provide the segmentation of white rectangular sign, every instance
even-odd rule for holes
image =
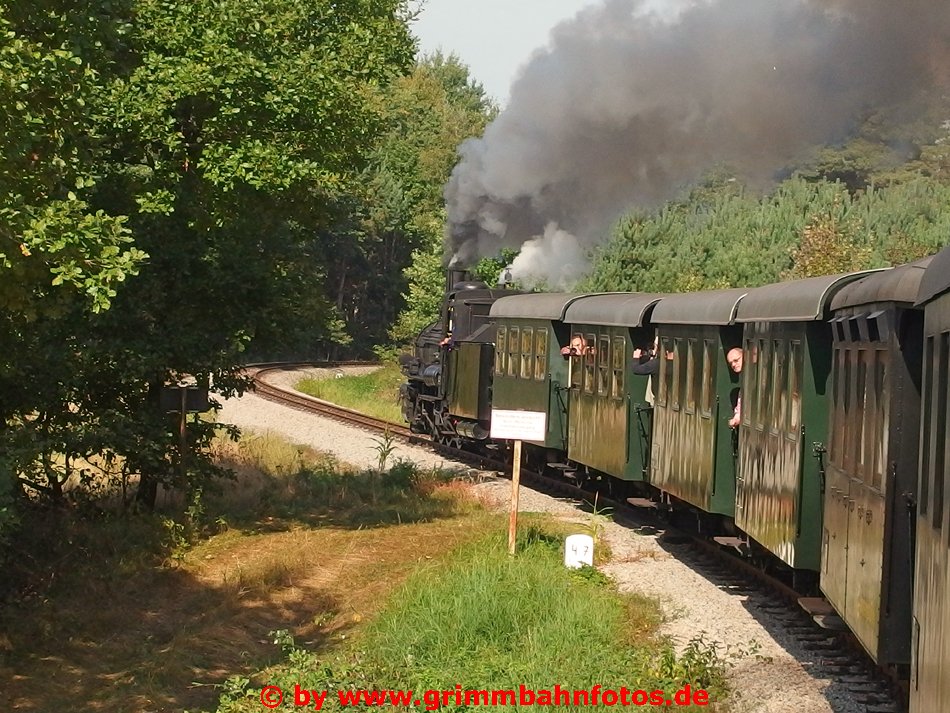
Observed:
[[[546,412],[492,409],[490,434],[492,438],[512,440],[535,441],[544,441],[546,433]]]

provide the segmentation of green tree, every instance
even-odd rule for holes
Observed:
[[[438,53],[421,59],[412,74],[394,85],[391,100],[392,129],[380,151],[403,181],[413,206],[411,226],[414,242],[403,274],[401,311],[389,334],[394,341],[407,342],[438,316],[445,285],[443,261],[443,238],[445,227],[443,189],[458,159],[457,147],[466,139],[480,135],[498,110],[487,98],[481,85],[470,77],[467,67],[454,55],[447,56]]]
[[[71,290],[82,293],[92,310],[107,308],[118,284],[136,272],[145,254],[133,246],[124,215],[91,208],[88,196],[95,185],[96,173],[89,155],[96,147],[97,129],[91,112],[96,86],[103,76],[84,54],[98,45],[92,59],[103,60],[103,36],[122,29],[100,15],[90,3],[53,3],[31,4],[0,2],[0,102],[4,106],[0,134],[0,308],[30,316],[59,309]]]
[[[385,86],[408,69],[414,49],[402,0],[251,0],[200,0],[183,4],[131,0],[111,4],[46,2],[40,10],[6,18],[16,32],[28,33],[71,67],[89,68],[75,98],[55,85],[39,99],[26,101],[27,110],[52,119],[51,141],[62,141],[59,183],[80,185],[92,216],[116,217],[113,233],[136,242],[126,261],[150,259],[112,296],[110,310],[92,315],[75,300],[64,298],[47,320],[33,319],[25,309],[5,314],[0,335],[11,346],[2,371],[4,442],[15,475],[54,495],[78,458],[104,454],[139,474],[145,502],[153,499],[157,482],[191,488],[212,471],[201,451],[211,428],[199,423],[189,425],[188,483],[179,480],[175,426],[157,407],[160,386],[188,373],[228,394],[244,385],[235,365],[255,340],[289,348],[340,337],[339,320],[325,285],[333,242],[349,238],[330,232],[341,223],[384,123],[379,100]],[[69,457],[63,466],[38,469],[53,453]],[[112,267],[106,287],[132,273]],[[20,144],[3,145],[7,162],[17,159]],[[90,16],[77,38],[73,21]],[[25,433],[46,439],[32,448]],[[120,249],[107,246],[106,256],[122,256]],[[63,200],[79,202],[65,190]],[[45,197],[45,184],[33,192]],[[29,373],[30,384],[16,377]],[[44,381],[44,392],[31,384]]]

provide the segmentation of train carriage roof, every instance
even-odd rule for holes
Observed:
[[[918,305],[925,304],[940,295],[950,290],[950,248],[946,248],[932,257],[921,281],[916,303]]]
[[[530,293],[502,297],[493,303],[490,313],[490,317],[541,319],[563,321],[565,312],[570,304],[584,296],[580,294],[556,293]]]
[[[641,326],[649,310],[662,299],[663,295],[644,293],[612,293],[602,294],[586,295],[570,304],[566,310],[564,321],[574,324],[586,324],[602,326]]]
[[[876,271],[862,271],[852,273],[815,277],[768,285],[750,289],[740,305],[735,320],[740,323],[759,321],[810,321],[822,318],[834,295],[844,286]]]
[[[877,303],[890,302],[912,304],[916,303],[920,284],[926,269],[933,258],[929,257],[918,261],[871,274],[845,286],[834,297],[831,302],[831,310]]]
[[[735,321],[736,309],[748,291],[744,289],[728,289],[693,293],[675,294],[664,296],[654,309],[651,320],[655,323],[678,324],[728,325]]]

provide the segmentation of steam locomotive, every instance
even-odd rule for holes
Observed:
[[[555,470],[577,480],[604,480],[617,497],[692,517],[713,537],[768,566],[782,568],[802,586],[814,583],[877,665],[894,670],[909,682],[911,713],[950,712],[950,433],[947,414],[950,391],[950,247],[933,257],[898,267],[784,282],[761,287],[669,295],[637,293],[580,294],[512,293],[450,274],[441,318],[419,334],[413,355],[404,362],[403,411],[412,428],[446,444],[490,445],[492,409],[524,411],[544,419],[544,438],[524,444],[524,456],[535,468]],[[729,368],[726,355],[741,348],[741,374]],[[655,348],[655,371],[637,368]]]

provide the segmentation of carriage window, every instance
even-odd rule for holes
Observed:
[[[860,480],[865,483],[870,483],[870,434],[873,416],[872,412],[873,406],[870,402],[869,376],[874,373],[868,369],[871,352],[867,349],[859,349],[858,358],[855,391],[855,404],[853,412],[857,417],[855,424],[855,453],[857,473]]]
[[[600,336],[598,344],[598,353],[597,357],[598,363],[598,394],[608,396],[610,392],[610,370],[611,366],[610,355],[610,342],[609,338],[605,336]]]
[[[624,394],[625,356],[625,340],[622,338],[614,338],[612,346],[612,376],[611,393],[613,397],[619,399],[623,398]]]
[[[788,428],[790,433],[797,439],[800,433],[801,413],[801,394],[802,372],[803,368],[801,350],[801,341],[792,341],[789,345],[788,367],[789,371],[789,395]]]
[[[582,355],[573,355],[570,357],[571,383],[572,388],[575,387],[579,390],[583,388],[583,361],[585,357]],[[582,339],[582,335],[574,335],[574,338]]]
[[[504,375],[505,371],[505,362],[507,341],[507,331],[506,327],[498,327],[496,337],[495,364],[495,371],[496,375]]]
[[[547,340],[548,334],[546,329],[539,328],[536,333],[535,352],[535,366],[534,375],[536,380],[542,381],[546,378],[547,368]]]
[[[920,480],[919,514],[922,516],[926,515],[929,504],[930,480],[933,474],[931,447],[933,440],[932,432],[935,420],[933,410],[934,377],[935,341],[933,336],[927,336],[924,356],[923,401],[922,413],[925,425],[922,429],[923,441],[921,445],[923,460],[922,476]]]
[[[745,407],[740,410],[740,416],[744,424],[748,426],[752,425],[757,406],[757,374],[751,357],[755,352],[755,341],[747,338],[743,352],[743,370],[739,377],[741,389],[739,396],[746,396],[741,400]]]
[[[758,349],[752,352],[753,360],[752,365],[755,369],[756,380],[759,384],[758,402],[755,411],[755,427],[760,431],[765,428],[766,416],[771,408],[772,388],[772,371],[769,357],[772,355],[766,352],[766,346],[770,343],[763,339],[759,339],[757,345],[753,350]]]
[[[522,331],[521,344],[520,377],[524,379],[531,379],[533,375],[534,347],[534,329],[525,327]]]
[[[687,363],[685,346],[683,338],[675,338],[673,353],[674,353],[673,366],[675,373],[673,377],[671,400],[672,398],[672,407],[675,411],[680,409],[685,390],[686,370]]]
[[[829,459],[831,463],[841,466],[843,462],[842,456],[844,419],[843,404],[843,365],[846,351],[840,346],[833,351],[832,380],[831,429],[829,449]],[[844,343],[839,341],[839,345]]]
[[[842,394],[839,415],[841,415],[842,431],[840,446],[842,451],[841,465],[848,471],[853,471],[853,426],[851,428],[853,408],[852,394],[853,388],[852,376],[853,370],[853,351],[843,349],[843,367],[841,371],[842,383]]]
[[[509,376],[517,376],[516,370],[520,359],[520,328],[516,327],[509,328],[508,341],[507,372]]]
[[[772,346],[772,389],[770,430],[774,433],[779,433],[785,428],[786,420],[788,379],[787,352],[787,342],[775,340]]]
[[[662,338],[662,353],[663,357],[659,359],[659,371],[660,385],[657,403],[662,405],[666,405],[671,397],[673,377],[673,362],[664,357],[665,355],[673,352],[673,341],[669,338]]]
[[[694,413],[696,408],[696,401],[698,389],[698,378],[696,380],[698,356],[695,339],[688,339],[686,356],[687,360],[686,373],[686,392],[685,407],[687,412]],[[701,380],[701,370],[699,374]]]
[[[586,334],[586,345],[587,345],[584,357],[585,370],[584,383],[585,392],[591,394],[595,393],[596,361],[596,338],[594,334]]]
[[[715,362],[715,348],[713,340],[705,340],[703,351],[702,380],[702,393],[700,407],[702,415],[707,416],[711,416],[713,404],[714,382],[715,375],[713,369]]]
[[[932,521],[934,529],[941,528],[943,516],[946,455],[947,425],[948,371],[950,367],[950,333],[944,332],[939,335],[939,354],[937,360],[937,377],[936,429],[933,435],[934,458],[931,470],[933,474],[933,490]]]
[[[889,403],[885,383],[888,352],[884,350],[878,350],[875,354],[873,381],[874,407],[875,421],[870,443],[873,450],[871,487],[883,492],[884,481],[884,475],[886,467],[886,451],[889,429]]]

